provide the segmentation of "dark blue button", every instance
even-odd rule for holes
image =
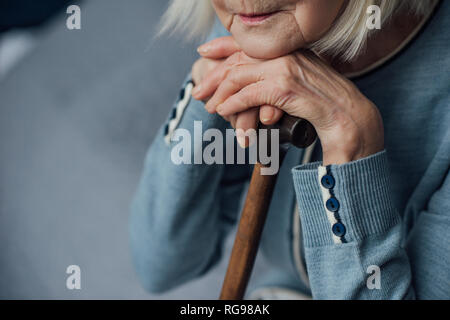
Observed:
[[[170,118],[171,120],[176,118],[177,110],[177,108],[173,108]]]
[[[180,90],[179,97],[178,101],[180,101],[184,99],[185,93],[185,88],[184,88]]]
[[[338,222],[332,226],[332,230],[334,234],[338,237],[342,237],[346,234],[346,230],[345,226],[341,223]]]
[[[329,211],[333,212],[337,212],[339,209],[340,205],[337,199],[333,197],[329,199],[328,199],[326,203],[326,207]]]
[[[164,136],[167,136],[169,132],[169,126],[167,123],[164,128]]]
[[[321,182],[322,186],[327,189],[333,189],[335,185],[335,180],[333,176],[329,175],[326,175],[322,177]]]

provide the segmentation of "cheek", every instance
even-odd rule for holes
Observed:
[[[304,38],[307,43],[315,42],[330,29],[333,23],[339,15],[340,11],[344,4],[345,0],[307,0],[305,1],[300,1],[297,5],[295,15],[299,28],[302,33]]]
[[[231,27],[233,16],[229,13],[224,0],[212,0],[212,4],[216,13],[217,16],[221,22],[225,27],[229,32]]]

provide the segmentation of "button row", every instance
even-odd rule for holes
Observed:
[[[193,90],[194,84],[190,79],[180,91],[176,105],[172,110],[169,119],[164,128],[164,139],[167,145],[170,145],[170,140],[174,130],[178,127],[185,110],[190,101],[191,93],[192,88]]]
[[[334,235],[340,238],[344,237],[346,233],[346,228],[344,224],[338,218],[337,221],[332,227],[332,231]],[[324,188],[330,190],[330,194],[335,186],[336,182],[334,178],[331,174],[326,174],[321,179],[321,183]],[[337,213],[340,208],[340,204],[338,200],[332,195],[326,202],[326,208],[331,212]]]

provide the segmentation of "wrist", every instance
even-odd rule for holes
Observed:
[[[363,159],[378,153],[384,150],[384,144],[377,144],[372,146],[365,146],[364,148],[351,150],[348,148],[341,150],[330,150],[323,153],[323,166],[334,165],[340,165]]]
[[[331,143],[322,143],[323,157],[323,166],[334,165],[340,165],[363,159],[385,150],[383,130],[379,131],[378,130],[367,136],[366,138],[364,134],[351,133],[343,134],[344,135],[334,134]]]
[[[323,165],[340,165],[366,158],[384,150],[384,128],[382,119],[376,107],[371,107],[359,121],[344,116],[340,117],[336,117],[335,126],[320,136],[322,144],[323,156]]]

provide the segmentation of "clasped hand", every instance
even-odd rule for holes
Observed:
[[[323,165],[346,163],[370,156],[384,149],[384,134],[382,118],[376,106],[360,92],[352,82],[337,72],[310,50],[300,50],[285,56],[269,60],[254,59],[246,55],[238,46],[233,38],[229,36],[213,40],[199,47],[198,51],[202,57],[193,65],[192,76],[196,85],[192,94],[195,99],[206,101],[205,108],[210,113],[217,113],[231,123],[234,128],[243,130],[256,129],[259,121],[265,124],[275,124],[285,113],[308,120],[315,128],[322,144],[323,158]],[[238,135],[238,141],[241,146],[248,146],[245,136]]]

